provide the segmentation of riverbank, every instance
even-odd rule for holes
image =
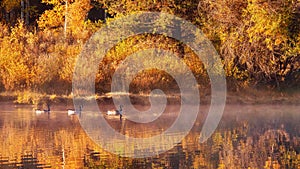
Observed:
[[[255,89],[247,88],[247,89],[231,91],[232,90],[227,90],[226,104],[283,104],[300,104],[300,90],[292,89],[289,90],[279,91],[272,89]],[[64,104],[68,105],[73,104],[73,99],[72,95],[50,95],[38,93],[31,92],[25,91],[27,92],[6,92],[0,93],[0,102],[13,102],[16,104],[30,104],[37,105],[43,103],[60,104]],[[96,95],[85,99],[90,99],[95,97],[99,104],[113,104],[113,100],[112,98],[114,95],[119,96],[124,96],[128,95],[128,94],[112,93],[104,93],[106,94]],[[141,105],[149,105],[149,94],[129,94],[131,100],[132,104]],[[209,90],[200,90],[200,98],[201,104],[209,104],[211,99],[211,94]],[[180,104],[180,93],[167,93],[167,98],[168,104]],[[160,95],[155,97],[161,97]]]

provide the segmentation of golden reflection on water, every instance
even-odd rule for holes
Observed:
[[[279,108],[266,109],[263,105],[257,109],[242,108],[236,107],[226,110],[230,112],[224,115],[218,129],[206,143],[199,144],[199,133],[202,123],[205,118],[205,110],[202,110],[193,129],[185,139],[171,150],[156,157],[140,159],[126,158],[122,158],[105,151],[97,146],[86,134],[80,125],[76,116],[68,116],[66,111],[60,111],[64,108],[58,108],[49,114],[46,113],[38,115],[32,111],[32,107],[28,106],[1,105],[0,116],[0,140],[1,144],[0,151],[0,168],[16,168],[21,166],[25,168],[115,168],[228,168],[260,168],[264,167],[269,168],[300,168],[300,157],[299,153],[300,149],[299,124],[299,107],[291,108],[289,112],[277,111]],[[115,129],[123,134],[138,137],[149,137],[158,134],[170,126],[167,113],[166,117],[159,120],[153,125],[148,125],[142,126],[138,124],[124,120],[121,122],[117,119],[112,119],[108,121]]]
[[[75,119],[66,117],[65,114],[59,113],[42,114],[36,117],[33,111],[18,110],[15,112],[5,112],[1,114],[1,136],[0,140],[2,147],[0,151],[2,157],[7,157],[12,160],[21,161],[21,155],[31,155],[35,157],[39,160],[39,163],[49,165],[55,168],[65,167],[70,168],[77,166],[83,166],[82,158],[86,147],[89,145],[95,148],[92,141],[88,139],[78,123]]]

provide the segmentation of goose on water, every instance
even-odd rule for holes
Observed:
[[[35,113],[38,114],[44,113],[44,111],[39,109],[35,109]]]
[[[80,114],[82,110],[83,106],[81,105],[80,105],[78,110],[72,109],[68,109],[67,111],[69,116],[70,115]]]
[[[107,111],[106,115],[114,116],[119,115],[120,117],[121,118],[122,118],[123,112],[122,107],[124,106],[120,105],[120,108],[115,110],[111,110]]]
[[[40,109],[35,109],[35,113],[37,114],[46,113],[50,113],[50,106],[51,105],[47,104],[47,109],[42,110]]]

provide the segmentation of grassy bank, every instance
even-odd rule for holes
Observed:
[[[273,88],[263,88],[257,89],[248,87],[246,88],[242,88],[228,89],[227,94],[226,103],[229,104],[300,104],[300,88],[287,88],[282,90],[278,90]],[[34,105],[47,104],[73,104],[73,99],[72,95],[57,95],[53,94],[51,95],[43,93],[39,93],[28,91],[22,92],[4,92],[0,93],[0,102],[13,102],[16,104],[30,104]],[[126,94],[110,93],[98,94],[85,99],[90,99],[95,97],[99,104],[113,104],[113,95],[120,96],[124,96],[129,95],[131,100],[132,104],[143,105],[149,105],[149,92],[136,94],[134,93]],[[210,104],[211,96],[211,92],[209,88],[203,89],[199,89],[200,93],[201,104]],[[169,104],[180,104],[180,93],[176,92],[170,92],[170,91],[166,93],[166,97]],[[155,96],[158,97],[163,97],[161,96]]]

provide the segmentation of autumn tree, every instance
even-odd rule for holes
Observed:
[[[30,19],[35,17],[36,16],[38,12],[36,8],[37,2],[32,2],[31,4],[30,0],[2,0],[0,3],[1,17],[2,21],[4,21],[8,24],[12,25],[16,24],[18,19],[22,20],[27,26],[30,24]]]
[[[38,23],[40,28],[43,29],[51,29],[64,28],[64,34],[72,36],[76,38],[83,38],[84,30],[85,19],[88,12],[90,8],[90,0],[78,1],[80,0],[43,0],[42,2],[47,4],[49,5],[53,5],[53,9],[48,10],[43,13],[39,19]]]
[[[191,57],[186,57],[192,53],[184,44],[172,38],[163,35],[159,35],[155,34],[139,35],[129,38],[117,45],[112,49],[108,55],[110,62],[105,62],[105,65],[100,65],[101,68],[108,68],[103,72],[99,72],[96,79],[97,82],[109,82],[109,77],[103,76],[107,74],[111,77],[120,60],[131,54],[140,50],[150,48],[160,48],[175,52],[180,58],[185,58],[194,73],[197,72],[203,72],[203,67],[199,61],[200,60],[194,59],[195,62],[190,61],[186,58],[193,58]],[[188,20],[196,24],[200,22],[197,9],[198,1],[193,0],[183,1],[172,0],[162,1],[152,1],[148,0],[144,1],[131,1],[127,0],[123,1],[99,0],[95,0],[104,6],[103,7],[107,9],[108,14],[116,19],[125,15],[128,15],[138,11],[147,11],[169,13]],[[157,71],[151,71],[147,72],[144,72],[143,76],[139,75],[134,79],[132,84],[133,88],[140,89],[147,91],[151,85],[149,84],[156,84],[156,80],[160,82],[162,88],[167,88],[165,84],[172,82],[174,80],[162,73],[158,73]],[[181,31],[180,24],[174,20],[162,20],[164,21],[156,20],[162,27],[165,25],[172,25],[172,27],[168,27],[169,33],[174,35]],[[133,31],[140,28],[131,27],[132,30],[127,31]],[[154,80],[151,77],[159,77]],[[111,36],[113,36],[114,32],[111,32]],[[106,85],[102,84],[101,87]],[[110,19],[108,19],[108,25]]]
[[[299,0],[250,0],[246,1],[240,0],[188,0],[184,1],[174,0],[159,1],[123,0],[41,0],[0,0],[0,69],[0,81],[6,90],[31,89],[47,89],[56,83],[71,89],[72,75],[77,57],[86,41],[103,25],[102,21],[92,22],[87,19],[88,12],[91,8],[91,3],[97,3],[102,10],[108,11],[107,25],[113,19],[139,11],[152,11],[169,13],[188,20],[201,29],[211,41],[221,56],[227,76],[232,81],[237,81],[247,84],[266,83],[279,86],[287,84],[291,81],[297,84],[300,80],[300,19]],[[100,66],[99,72],[96,76],[96,82],[100,92],[110,89],[109,82],[117,66],[125,57],[142,49],[153,48],[160,48],[174,52],[189,66],[198,80],[207,77],[205,69],[192,50],[180,42],[164,35],[150,34],[134,36],[122,41],[116,45],[108,52]],[[133,80],[135,88],[144,87],[143,90],[160,80],[162,86],[166,87],[166,83],[173,80],[168,77],[151,70],[144,77],[140,76]],[[172,30],[174,34],[181,29],[179,24],[173,20],[161,21],[161,25],[173,25]],[[110,32],[110,36],[114,36],[114,32]],[[32,21],[38,17],[37,22]],[[130,32],[137,28],[131,28]],[[162,77],[156,79],[151,77]]]
[[[29,33],[24,26],[23,22],[19,22],[16,27],[12,29],[10,36],[4,37],[1,43],[0,67],[2,84],[3,84],[6,90],[10,90],[19,89],[21,90],[30,87],[33,75],[30,68],[33,64],[32,62],[33,60],[30,54],[30,50],[34,48],[33,46],[35,42],[36,38],[33,34]],[[27,45],[32,47],[30,48],[26,48]]]
[[[242,1],[238,0],[214,1],[214,2],[203,0],[198,7],[203,20],[204,30],[213,42],[223,58],[227,72],[227,76],[242,80],[252,79],[256,82],[274,82],[278,86],[294,72],[299,71],[299,56],[300,52],[299,47],[299,29],[290,30],[291,26],[296,24],[293,18],[297,12],[297,2],[289,0],[288,1],[280,0],[273,1],[261,0]],[[293,32],[293,36],[291,36],[290,32]]]
[[[1,7],[3,12],[3,16],[5,19],[6,23],[10,24],[14,24],[15,23],[17,19],[20,15],[21,14],[17,13],[17,10],[20,9],[21,4],[21,0],[13,0],[15,1],[7,0],[2,0],[1,3]]]

